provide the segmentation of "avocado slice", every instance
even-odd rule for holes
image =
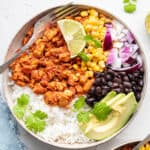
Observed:
[[[137,105],[137,103],[133,92],[132,92],[127,95],[118,94],[118,95],[111,99],[106,102],[112,109],[112,111],[109,115],[106,120],[102,121],[100,121],[92,114],[90,114],[90,121],[87,123],[79,123],[79,126],[81,130],[88,138],[97,140],[101,140],[106,138],[112,135],[125,125],[126,123],[134,112],[135,112]]]
[[[106,102],[115,97],[117,94],[115,91],[112,91],[108,93],[101,101],[102,102]]]

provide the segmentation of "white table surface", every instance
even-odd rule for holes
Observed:
[[[0,9],[0,63],[2,63],[7,50],[9,44],[16,33],[22,26],[25,23],[31,18],[40,12],[46,9],[53,7],[53,6],[69,2],[71,0],[14,0],[1,0]],[[150,60],[150,35],[147,34],[144,27],[144,19],[148,11],[150,11],[150,0],[138,0],[137,11],[133,14],[128,14],[123,11],[122,6],[122,0],[76,0],[73,2],[78,3],[87,4],[99,7],[105,9],[115,15],[122,19],[131,29],[134,32],[142,46],[145,53],[148,65],[148,71],[150,71],[149,58]],[[123,132],[119,135],[108,142],[104,144],[100,145],[95,148],[98,150],[109,150],[113,147],[120,144],[131,140],[144,138],[150,131],[150,91],[149,93],[150,85],[148,80],[148,86],[145,98],[135,118]],[[28,146],[29,150],[57,150],[59,149],[42,143],[31,136],[25,131],[20,127],[21,137],[24,143]]]

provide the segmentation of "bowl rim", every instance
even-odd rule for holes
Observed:
[[[138,143],[142,140],[139,138],[138,138],[131,140],[127,140],[124,142],[123,142],[117,146],[114,147],[110,150],[117,150],[117,149],[127,145],[130,144]]]
[[[138,107],[136,111],[128,121],[124,127],[123,127],[111,136],[103,140],[92,142],[94,143],[76,144],[61,144],[54,142],[45,140],[44,138],[40,137],[36,134],[31,131],[25,127],[25,126],[22,122],[22,121],[17,118],[16,117],[13,112],[11,107],[8,101],[8,93],[6,86],[5,81],[7,81],[6,77],[8,73],[8,68],[2,75],[2,95],[4,98],[12,114],[15,119],[24,130],[37,139],[41,141],[46,144],[61,148],[72,149],[80,149],[93,147],[106,142],[120,134],[132,121],[136,116],[138,113],[138,109],[139,111],[142,102],[143,102],[145,95],[147,87],[147,83],[148,73],[149,72],[145,71],[144,80],[144,85],[140,102],[138,103]],[[114,15],[110,12],[104,9],[90,5],[76,3],[72,5],[75,5],[84,8],[92,8],[97,10],[100,12],[101,12],[107,16],[108,16],[118,21],[126,27],[134,36],[137,43],[140,48],[141,53],[144,60],[144,70],[147,70],[147,63],[146,58],[144,53],[143,48],[140,43],[137,37],[132,31],[132,29],[118,17]],[[5,61],[7,60],[8,54],[15,39],[26,25],[29,24],[35,19],[44,15],[49,11],[54,8],[62,6],[63,5],[58,5],[60,6],[55,6],[45,10],[39,13],[27,21],[20,29],[11,41],[7,52],[5,57]]]

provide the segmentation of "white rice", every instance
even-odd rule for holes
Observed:
[[[44,131],[37,133],[38,135],[39,136],[43,138],[47,141],[51,141],[59,143],[67,144],[80,143],[86,143],[93,142],[86,137],[81,132],[78,126],[76,118],[76,112],[75,112],[70,109],[65,109],[57,107],[51,106],[46,105],[43,100],[43,96],[34,94],[32,90],[30,88],[26,87],[20,87],[16,85],[13,85],[12,88],[13,90],[12,94],[12,98],[14,105],[15,105],[17,98],[18,97],[23,93],[25,93],[29,95],[30,97],[30,101],[28,106],[31,111],[31,112],[35,112],[36,110],[40,110],[44,112],[48,115],[48,117],[46,121],[47,125]]]

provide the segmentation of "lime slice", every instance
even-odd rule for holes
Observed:
[[[74,57],[78,55],[84,48],[86,44],[86,40],[85,42],[84,38],[86,34],[84,29],[82,25],[82,24],[77,21],[76,21],[69,19],[62,19],[64,20],[60,20],[57,22],[60,29],[67,44],[68,48],[71,53],[71,57]]]
[[[150,12],[149,12],[146,17],[145,22],[146,29],[149,34],[150,32]]]

